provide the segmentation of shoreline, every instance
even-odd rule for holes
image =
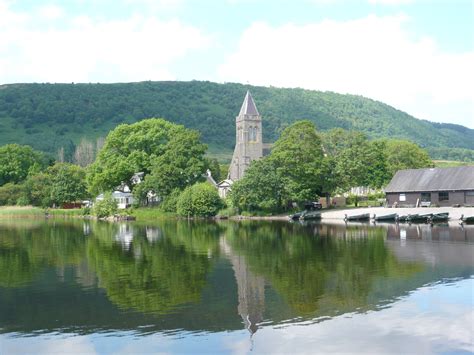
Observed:
[[[35,219],[66,218],[76,218],[81,219],[104,220],[114,222],[130,221],[149,222],[159,219],[184,219],[175,215],[157,213],[153,216],[136,215],[133,213],[122,218],[117,218],[112,216],[107,218],[98,218],[94,216],[86,215],[82,215],[80,209],[48,209],[47,212],[42,208],[29,206],[2,206],[0,209],[0,219],[30,218]],[[321,210],[321,221],[333,221],[344,220],[345,216],[351,216],[365,213],[369,213],[372,218],[374,215],[381,216],[396,213],[400,215],[438,213],[448,212],[451,220],[459,220],[461,215],[468,216],[474,216],[474,207],[429,207],[407,208],[368,207],[352,208],[332,210]],[[224,217],[218,216],[207,218],[191,218],[195,220],[207,220],[223,221],[227,220],[238,221],[248,220],[255,221],[289,221],[289,215],[262,216],[249,216],[239,215]]]

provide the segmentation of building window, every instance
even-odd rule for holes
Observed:
[[[399,201],[401,202],[405,202],[406,200],[406,194],[400,194],[399,197]]]
[[[421,193],[421,202],[431,202],[431,193]]]
[[[438,196],[438,200],[441,201],[448,201],[449,199],[449,192],[439,192]]]

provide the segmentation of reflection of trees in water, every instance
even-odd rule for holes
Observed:
[[[152,227],[133,226],[127,230],[128,234],[133,233],[133,239],[128,238],[127,250],[123,250],[120,243],[116,243],[117,235],[111,238],[110,234],[98,235],[89,240],[87,248],[88,261],[96,272],[99,279],[99,285],[105,289],[110,300],[122,308],[157,314],[163,314],[171,312],[180,305],[199,301],[202,289],[206,282],[206,276],[213,263],[212,255],[218,251],[218,233],[204,233],[218,227],[210,225],[189,225],[179,222],[164,223],[159,230],[152,231]],[[149,235],[160,235],[160,238],[154,238],[151,244],[148,239]],[[124,229],[119,227],[119,234]]]
[[[322,226],[317,235],[310,236],[297,226],[286,225],[244,223],[228,230],[227,240],[235,252],[244,256],[252,272],[265,278],[288,303],[298,315],[311,315],[323,311],[335,311],[342,312],[369,308],[368,297],[375,279],[381,277],[404,277],[421,270],[421,265],[413,263],[400,263],[384,244],[385,230],[379,229],[359,228],[355,227],[337,231],[332,226]],[[331,237],[341,231],[343,238]]]
[[[52,223],[19,223],[10,225],[2,222],[0,226],[0,271],[0,286],[13,287],[21,286],[33,280],[35,276],[41,272],[46,268],[51,266],[62,267],[69,265],[77,265],[84,258],[85,250],[85,239],[82,233],[77,233],[78,225],[73,223],[61,223],[61,228],[51,228]]]

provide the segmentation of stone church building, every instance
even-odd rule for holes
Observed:
[[[216,183],[208,171],[206,175],[207,180],[218,189],[220,197],[225,198],[230,190],[233,183],[244,176],[245,171],[253,160],[260,159],[264,154],[264,148],[266,148],[262,141],[262,120],[254,101],[249,91],[247,92],[238,116],[236,118],[236,143],[227,178],[219,183]]]
[[[241,179],[252,161],[259,159],[263,156],[262,127],[262,120],[254,101],[249,91],[247,92],[240,110],[239,114],[236,118],[236,143],[229,171],[229,175],[228,178],[233,181]]]

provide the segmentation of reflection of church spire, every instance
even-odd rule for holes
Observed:
[[[264,278],[251,272],[247,264],[244,256],[235,254],[223,236],[220,240],[221,250],[227,255],[233,267],[238,287],[238,313],[242,318],[246,328],[253,335],[258,329],[258,325],[263,319],[263,314],[265,302],[264,287]]]

